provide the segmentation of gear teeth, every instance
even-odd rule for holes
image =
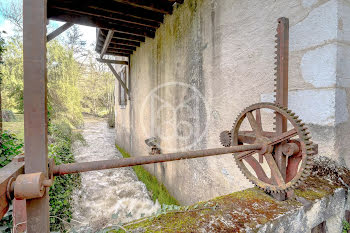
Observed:
[[[231,135],[231,131],[224,131],[220,133],[220,143],[225,147],[229,147],[231,146],[231,142],[232,138]]]
[[[240,167],[245,165],[241,163],[236,159],[236,163],[243,174],[248,180],[259,188],[263,190],[267,193],[276,193],[285,192],[289,190],[294,189],[301,185],[310,174],[312,170],[313,166],[313,153],[314,149],[309,130],[305,125],[299,118],[299,116],[294,113],[286,108],[278,104],[264,103],[260,103],[248,107],[242,111],[236,119],[232,133],[236,129],[238,121],[241,121],[241,117],[245,117],[246,112],[261,108],[264,108],[264,105],[269,105],[275,108],[267,107],[269,108],[275,110],[274,119],[276,118],[276,113],[278,113],[288,117],[295,127],[298,133],[299,138],[305,145],[306,151],[303,151],[303,157],[300,170],[297,174],[298,177],[299,178],[288,182],[283,188],[276,185],[267,184],[263,187],[259,186],[255,181],[249,179],[250,175],[246,174],[247,170],[246,167]],[[276,131],[275,127],[273,130]]]

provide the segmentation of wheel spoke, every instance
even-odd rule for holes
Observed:
[[[256,121],[258,125],[258,128],[259,126],[262,133],[263,131],[262,126],[261,113],[260,109],[256,109]]]
[[[252,113],[253,112],[247,112],[247,115],[246,113],[249,122],[252,129],[255,133],[257,138],[260,138],[262,135],[261,123],[260,126],[257,121],[255,119]]]
[[[285,182],[281,173],[271,153],[267,153],[266,155],[265,153],[265,158],[271,170],[271,177],[276,181],[277,185],[282,186],[280,185],[285,185]]]
[[[238,153],[240,154],[236,155],[236,158],[240,160],[244,159],[251,156],[257,152],[255,151],[245,151],[247,152]]]
[[[262,167],[254,157],[246,157],[245,159],[248,164],[252,167],[258,178],[260,180],[266,183],[270,183],[270,179],[267,176],[263,168]]]

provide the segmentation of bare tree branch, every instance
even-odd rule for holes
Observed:
[[[0,3],[0,12],[2,12],[4,18],[9,21],[16,26],[16,30],[22,32],[23,30],[23,26],[22,1],[20,0],[11,0],[5,5],[4,3]]]

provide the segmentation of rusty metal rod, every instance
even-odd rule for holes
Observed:
[[[241,152],[253,150],[260,150],[263,145],[261,144],[252,144],[250,145],[243,145],[225,148],[220,148],[200,150],[183,152],[170,153],[166,154],[162,154],[154,156],[145,156],[119,159],[96,161],[79,163],[63,164],[55,166],[53,170],[53,173],[55,176],[60,175],[91,171],[108,169],[115,168],[127,167],[139,165],[172,161],[184,159],[188,159],[204,157],[224,154]]]

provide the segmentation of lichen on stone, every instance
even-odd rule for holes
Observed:
[[[179,210],[166,213],[161,215],[134,221],[123,226],[127,230],[133,232],[248,232],[253,232],[258,231],[259,227],[269,222],[274,221],[280,217],[290,212],[297,211],[304,205],[296,200],[304,199],[309,203],[313,203],[317,200],[333,194],[336,189],[341,188],[346,188],[348,182],[346,179],[350,174],[349,170],[326,158],[317,158],[311,173],[311,174],[302,185],[295,190],[295,198],[285,201],[278,201],[273,198],[258,188],[253,188],[218,197],[208,201],[198,203],[188,207],[183,207]]]

